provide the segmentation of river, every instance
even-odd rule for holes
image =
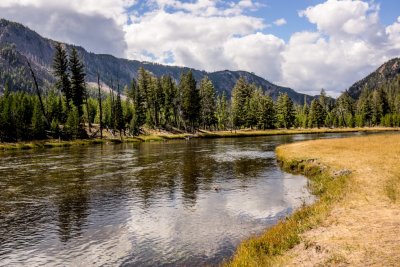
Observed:
[[[240,241],[260,232],[304,203],[312,202],[313,198],[306,189],[307,181],[305,177],[282,172],[277,164],[274,151],[277,145],[302,140],[360,135],[360,134],[341,134],[276,136],[249,138],[201,139],[155,143],[101,145],[25,151],[0,152],[0,266],[193,266],[217,264],[231,257]]]

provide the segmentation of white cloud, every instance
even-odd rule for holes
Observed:
[[[217,70],[236,67],[236,63],[232,61],[227,55],[225,50],[230,41],[239,38],[250,35],[265,28],[266,26],[261,19],[241,14],[233,15],[223,15],[223,11],[217,8],[215,1],[199,1],[198,5],[190,4],[182,6],[171,0],[157,0],[163,2],[159,7],[139,17],[134,17],[132,25],[125,25],[126,38],[128,45],[128,56],[131,58],[138,58],[144,60],[155,60],[161,63],[168,63],[170,60],[170,55],[173,55],[174,64],[187,66],[209,70]],[[205,7],[209,8],[212,7],[218,9],[214,13],[218,15],[207,14],[207,16],[197,14],[198,11]],[[194,13],[190,12],[178,11],[171,13],[164,10],[166,5],[192,10]],[[237,8],[231,6],[228,8]]]
[[[317,26],[317,32],[301,32],[293,34],[283,53],[284,62],[282,71],[283,77],[282,83],[302,91],[317,94],[320,88],[325,88],[335,96],[356,81],[362,78],[392,56],[398,56],[400,52],[400,47],[394,44],[399,36],[396,22],[385,29],[379,21],[379,5],[362,1],[344,0],[329,0],[321,4],[310,7],[303,11],[299,12],[300,16],[304,17]]]
[[[133,4],[134,0],[118,0],[114,1],[102,0],[84,0],[80,1],[60,0],[56,1],[38,0],[0,0],[0,17],[2,17],[22,23],[46,37],[65,42],[83,46],[90,51],[98,53],[109,53],[116,56],[125,57],[127,48],[124,33],[122,27],[127,21],[127,17],[124,13],[127,6]]]
[[[355,0],[329,0],[324,3],[309,7],[305,10],[299,12],[300,16],[305,17],[312,23],[316,24],[318,30],[323,33],[333,38],[350,39],[355,37],[360,38],[367,39],[372,42],[378,43],[384,39],[384,28],[379,21],[379,14],[380,6],[373,3]]]
[[[258,33],[236,38],[232,38],[227,41],[224,46],[224,56],[230,60],[228,61],[234,63],[234,69],[245,69],[256,73],[264,77],[273,77],[277,80],[281,80],[281,75],[282,65],[281,67],[282,57],[281,53],[284,49],[285,45],[284,41],[273,35],[267,35],[258,32]]]
[[[323,87],[334,96],[347,88],[354,82],[363,77],[390,57],[399,53],[400,23],[395,23],[385,28],[379,21],[379,5],[363,1],[349,0],[329,0],[299,12],[300,15],[316,26],[317,32],[295,32],[287,43],[275,36],[260,32],[269,26],[260,18],[244,15],[245,10],[257,7],[257,3],[250,1],[240,1],[223,8],[217,5],[218,1],[200,0],[196,2],[184,3],[173,0],[154,0],[157,4],[153,10],[135,19],[135,23],[126,27],[129,57],[188,66],[211,71],[223,69],[241,69],[253,72],[276,83],[288,86],[305,93],[316,94]],[[282,17],[273,23],[278,26],[287,23]],[[176,12],[165,12],[166,7],[173,7]]]
[[[284,62],[282,66],[283,70],[283,78],[282,82],[287,81],[291,87],[313,94],[318,94],[321,88],[327,89],[332,95],[336,95],[345,89],[354,82],[367,74],[372,66],[381,60],[374,47],[362,40],[354,40],[350,41],[340,40],[328,40],[317,32],[301,32],[293,35],[290,40],[283,54]]]
[[[395,53],[391,56],[399,56],[398,52],[400,49],[400,17],[398,17],[397,21],[387,27],[386,27],[385,31],[388,36],[388,40],[390,52],[394,51],[393,52]]]
[[[277,26],[282,26],[288,23],[287,22],[284,18],[283,18],[282,18],[275,20],[273,23]]]
[[[380,6],[373,1],[349,0],[330,0],[307,8],[298,15],[315,25],[316,31],[294,32],[288,42],[266,32],[268,27],[263,18],[253,16],[251,12],[261,7],[261,1],[249,0],[234,0],[230,1],[212,0],[181,1],[177,0],[115,0],[61,0],[57,1],[37,0],[1,0],[0,5],[0,16],[21,22],[48,37],[81,45],[94,52],[108,53],[133,59],[153,61],[166,64],[182,65],[212,71],[227,69],[251,71],[273,82],[307,93],[317,93],[323,87],[333,94],[337,94],[390,58],[400,55],[400,18],[391,25],[382,25],[379,19]],[[286,20],[281,18],[273,22],[277,27],[286,24]]]

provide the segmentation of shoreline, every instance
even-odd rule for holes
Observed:
[[[207,131],[200,131],[196,134],[192,134],[186,133],[182,134],[162,133],[158,134],[140,135],[136,137],[123,137],[122,140],[117,138],[105,138],[81,139],[69,141],[60,141],[56,139],[49,139],[37,141],[27,141],[12,143],[0,143],[0,151],[15,150],[24,150],[50,148],[65,147],[91,145],[97,144],[122,143],[162,142],[173,140],[199,139],[224,138],[254,137],[267,136],[289,135],[304,134],[346,133],[365,132],[393,132],[400,131],[400,128],[372,127],[365,128],[342,128],[332,129],[328,128],[312,129],[297,129],[257,130],[218,131],[213,132]]]
[[[398,261],[400,257],[396,252],[399,248],[400,239],[394,230],[400,222],[399,203],[395,201],[400,199],[400,170],[396,159],[400,151],[400,135],[373,135],[371,136],[307,141],[279,146],[276,150],[278,160],[283,170],[304,175],[310,180],[310,191],[318,198],[313,204],[301,207],[292,214],[283,219],[260,235],[251,237],[240,244],[232,258],[223,265],[227,266],[308,266],[345,265],[383,265],[390,266]]]

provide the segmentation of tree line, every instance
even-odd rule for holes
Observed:
[[[117,82],[110,81],[111,87],[108,93],[103,89],[99,74],[97,88],[89,88],[85,82],[84,65],[78,54],[77,50],[73,48],[69,54],[61,44],[56,44],[53,69],[56,80],[54,88],[41,97],[39,90],[36,95],[20,92],[11,93],[6,82],[4,93],[0,98],[0,141],[15,141],[50,138],[73,139],[101,135],[104,129],[115,135],[140,135],[144,128],[161,129],[176,131],[195,132],[200,129],[211,130],[233,130],[247,128],[253,129],[343,127],[356,127],[373,126],[400,127],[400,78],[382,85],[374,90],[363,89],[359,99],[354,101],[346,91],[336,100],[327,96],[324,90],[309,105],[305,100],[303,105],[295,105],[287,94],[280,94],[276,101],[254,84],[250,84],[243,78],[239,79],[233,89],[230,100],[224,93],[218,94],[211,80],[207,76],[198,83],[193,76],[191,71],[182,74],[178,82],[169,75],[157,77],[140,67],[137,78],[122,90]],[[99,125],[95,131],[90,131],[93,124]]]

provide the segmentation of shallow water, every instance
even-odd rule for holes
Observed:
[[[0,266],[104,266],[194,266],[218,263],[232,255],[241,240],[258,233],[302,204],[313,200],[306,188],[307,180],[303,177],[282,172],[276,162],[274,150],[277,145],[301,140],[350,136],[356,134],[326,134],[322,135],[304,135],[180,141],[156,143],[104,145],[0,153]]]

